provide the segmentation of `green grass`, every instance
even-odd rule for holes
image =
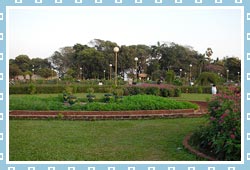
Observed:
[[[211,99],[212,95],[211,94],[207,94],[191,93],[182,93],[180,97],[171,97],[171,99],[181,100],[190,101],[209,101]]]
[[[10,139],[9,144],[10,160],[13,161],[95,161],[192,161],[201,160],[184,149],[183,150],[182,142],[185,136],[196,129],[200,125],[204,124],[206,118],[182,118],[180,119],[166,119],[144,120],[122,121],[96,121],[92,122],[84,121],[68,121],[52,120],[48,121],[44,120],[10,120]]]

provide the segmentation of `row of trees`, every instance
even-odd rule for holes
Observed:
[[[118,73],[122,78],[125,72],[127,74],[133,78],[135,73],[146,73],[151,80],[156,80],[161,77],[166,78],[167,74],[166,71],[172,71],[179,76],[192,76],[188,78],[196,79],[200,76],[202,72],[210,72],[214,73],[220,77],[227,78],[231,80],[238,80],[241,67],[241,62],[239,58],[235,57],[225,57],[221,59],[212,60],[211,57],[213,53],[212,49],[208,48],[202,55],[189,46],[183,46],[173,43],[158,43],[152,46],[142,45],[133,45],[127,46],[123,45],[119,47],[120,49],[118,55]],[[88,45],[76,44],[71,47],[62,47],[59,51],[55,51],[53,55],[46,59],[34,58],[30,59],[27,55],[19,55],[14,59],[10,59],[10,78],[14,78],[18,75],[32,74],[36,74],[46,78],[51,77],[56,74],[62,78],[89,79],[101,79],[109,77],[109,69],[114,70],[115,62],[113,48],[119,45],[114,42],[97,39],[93,39]],[[134,61],[136,56],[139,61]]]

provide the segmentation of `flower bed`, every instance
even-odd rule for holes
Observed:
[[[240,89],[236,87],[229,87],[228,90],[223,91],[220,93],[214,96],[212,100],[209,104],[209,108],[208,109],[209,113],[209,117],[208,124],[200,128],[193,134],[190,140],[190,143],[201,151],[211,155],[219,160],[234,161],[239,161],[241,157],[241,98]]]

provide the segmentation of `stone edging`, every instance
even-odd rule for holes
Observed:
[[[34,111],[18,110],[14,110],[9,112],[9,116],[10,118],[19,119],[40,119],[57,118],[73,120],[97,120],[122,119],[120,120],[126,119],[130,120],[131,119],[143,119],[164,118],[169,118],[190,117],[199,117],[205,114],[197,111],[198,110],[190,109],[177,109],[175,110],[147,110],[125,111]]]
[[[192,133],[189,134],[184,138],[183,143],[184,147],[192,153],[198,156],[199,157],[204,158],[210,161],[218,161],[218,160],[212,157],[208,156],[201,152],[191,147],[188,143],[188,140],[189,142],[191,135],[192,137]]]

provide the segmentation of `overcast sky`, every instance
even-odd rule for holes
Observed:
[[[209,46],[214,50],[213,59],[219,58],[235,56],[241,58],[242,46],[242,26],[241,10],[238,8],[219,8],[209,7],[203,8],[195,7],[189,8],[179,7],[119,7],[114,7],[21,7],[14,7],[8,8],[8,21],[7,25],[9,42],[8,40],[9,57],[14,58],[21,54],[25,54],[32,58],[46,58],[51,56],[54,52],[65,46],[72,46],[77,43],[88,44],[91,40],[96,39],[109,40],[118,43],[118,45],[134,45],[138,44],[155,45],[157,41],[164,42],[174,42],[181,45],[187,45],[191,46],[200,53],[204,53]]]

